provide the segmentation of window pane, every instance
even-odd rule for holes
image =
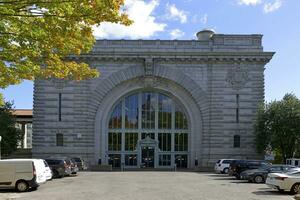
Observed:
[[[135,151],[136,149],[138,138],[138,133],[125,133],[125,150],[128,151]]]
[[[125,155],[125,165],[128,166],[136,166],[137,164],[137,155],[135,154],[131,155]]]
[[[182,108],[177,105],[175,105],[175,129],[188,129],[188,124],[187,119],[182,109]]]
[[[153,93],[143,93],[142,96],[142,128],[150,129],[154,129],[155,127],[155,94]]]
[[[158,128],[161,129],[171,129],[171,125],[172,107],[172,99],[164,95],[160,94],[158,96]]]
[[[162,166],[170,166],[171,164],[171,155],[159,155],[159,165]]]
[[[56,134],[56,146],[63,146],[64,141],[63,140],[63,134]]]
[[[121,137],[121,133],[109,132],[108,137],[108,150],[113,151],[121,151],[121,141],[122,143]]]
[[[118,129],[122,128],[122,102],[120,102],[114,109],[109,121],[109,128],[112,129]]]
[[[240,136],[238,135],[234,135],[234,148],[239,148],[240,146]]]
[[[119,154],[109,154],[109,164],[113,166],[111,167],[120,167],[121,165],[121,155]]]
[[[188,151],[188,134],[186,133],[176,133],[175,136],[175,141],[174,143],[175,147],[175,151]]]
[[[162,151],[171,151],[171,134],[169,133],[158,133],[159,149]]]
[[[132,129],[137,129],[138,127],[138,96],[137,94],[135,95],[131,95],[133,96],[126,97],[125,102],[125,128]]]

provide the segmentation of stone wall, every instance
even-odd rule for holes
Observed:
[[[91,53],[79,56],[70,56],[70,59],[87,62],[93,67],[99,70],[101,74],[99,78],[79,82],[58,80],[36,80],[34,86],[33,152],[33,157],[46,157],[56,155],[73,156],[80,156],[92,163],[96,163],[99,156],[103,157],[106,145],[103,136],[106,131],[107,116],[112,105],[117,101],[121,94],[125,94],[135,89],[151,88],[168,92],[183,102],[190,114],[191,132],[190,167],[194,167],[194,159],[198,159],[201,167],[211,166],[219,158],[256,158],[253,125],[258,104],[264,100],[264,72],[265,64],[272,58],[273,52],[264,52],[261,43],[262,35],[231,35],[215,34],[208,41],[186,40],[103,40],[97,41]],[[56,133],[62,133],[64,137],[64,147],[56,146]],[[236,134],[241,136],[241,148],[233,148],[233,138]],[[59,93],[62,93],[61,121],[58,120],[58,103]],[[239,97],[239,124],[236,120],[237,93]]]

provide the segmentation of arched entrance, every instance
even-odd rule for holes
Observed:
[[[185,110],[178,100],[173,97],[161,92],[154,90],[142,90],[124,96],[116,102],[111,110],[107,130],[107,150],[108,162],[114,167],[124,166],[126,168],[172,168],[175,164],[181,168],[187,168],[189,155],[189,132],[190,134],[188,119],[186,115]]]

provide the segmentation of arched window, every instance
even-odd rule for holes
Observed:
[[[126,166],[136,166],[138,163],[138,152],[142,151],[138,145],[138,141],[149,138],[158,142],[158,155],[154,155],[155,159],[159,159],[157,163],[161,166],[171,166],[171,161],[172,159],[175,165],[175,156],[182,158],[184,158],[180,166],[185,167],[187,161],[188,155],[188,144],[189,138],[188,121],[186,115],[182,106],[175,101],[172,97],[164,94],[152,91],[147,91],[143,92],[138,92],[125,97],[121,98],[113,108],[109,119],[108,128],[108,153],[110,158],[110,162],[115,164],[113,166],[119,166],[119,156]]]
[[[234,146],[233,144],[234,148],[239,148],[240,146],[240,135],[234,135]]]

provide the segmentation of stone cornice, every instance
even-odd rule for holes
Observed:
[[[111,54],[105,53],[97,54],[93,53],[89,54],[85,54],[78,56],[70,56],[69,59],[74,60],[87,61],[91,61],[96,60],[94,61],[115,62],[142,62],[150,57],[156,62],[174,62],[181,63],[188,62],[206,63],[210,62],[217,63],[221,62],[222,63],[245,63],[249,62],[253,63],[268,63],[274,55],[274,52],[200,52],[202,53],[196,52],[173,52],[175,53],[154,52],[150,54],[123,52],[125,53],[119,53]]]

